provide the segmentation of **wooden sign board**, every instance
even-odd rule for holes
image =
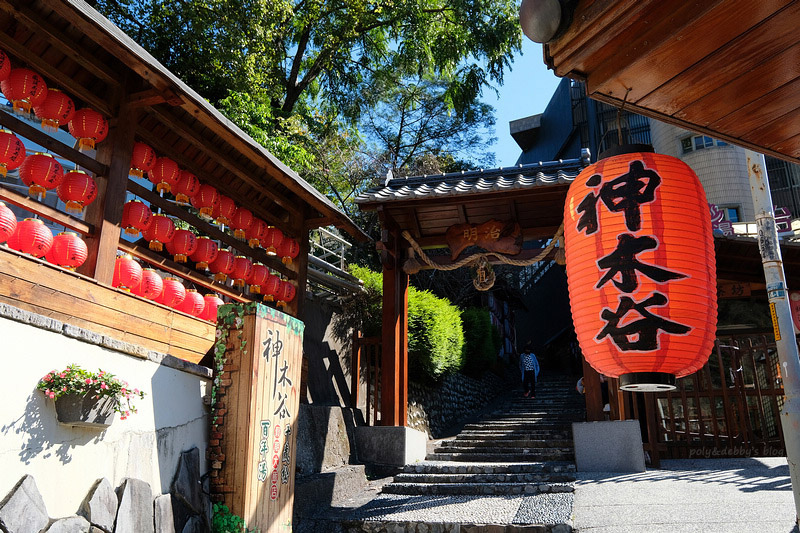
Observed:
[[[219,381],[223,389],[219,400],[224,406],[224,423],[212,427],[213,436],[221,436],[218,481],[211,484],[223,495],[222,501],[234,512],[245,520],[248,528],[266,533],[292,531],[297,422],[301,381],[304,323],[296,318],[261,304],[249,303],[229,305],[220,308],[218,327],[222,333],[220,343],[224,340],[225,369]]]
[[[750,297],[751,295],[751,288],[750,283],[744,282],[719,282],[717,288],[718,299],[730,299]]]
[[[477,246],[491,252],[496,252],[508,255],[517,255],[522,249],[522,233],[519,223],[512,221],[504,221],[490,220],[480,225],[468,224],[459,224],[451,226],[446,233],[446,239],[451,252],[451,259],[455,260],[463,250],[470,246]]]

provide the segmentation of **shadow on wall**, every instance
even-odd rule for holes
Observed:
[[[350,381],[349,373],[345,375],[342,360],[349,360],[349,356],[332,335],[332,321],[335,311],[331,305],[321,301],[317,300],[306,304],[303,319],[305,323],[304,340],[304,357],[308,365],[307,384],[307,397],[300,400],[319,405],[342,406],[350,406]]]
[[[105,436],[105,431],[101,431],[63,426],[57,422],[53,400],[46,399],[41,391],[34,388],[27,399],[24,413],[18,418],[9,424],[0,426],[0,434],[6,436],[13,432],[22,442],[19,454],[20,460],[28,466],[34,458],[41,455],[45,460],[54,455],[63,465],[72,462],[72,450],[91,442],[97,443],[103,440]]]

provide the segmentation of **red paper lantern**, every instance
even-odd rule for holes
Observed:
[[[282,262],[287,265],[291,265],[293,260],[298,256],[300,249],[298,242],[294,239],[289,237],[285,237],[278,248],[277,253],[281,258]]]
[[[205,305],[203,313],[200,316],[201,319],[215,323],[216,323],[218,307],[225,304],[216,294],[208,294],[203,297]]]
[[[59,185],[63,179],[64,175],[62,165],[50,154],[37,152],[29,156],[27,156],[20,167],[19,173],[22,181],[29,186],[29,196],[36,198]]]
[[[234,260],[234,264],[231,276],[234,280],[234,286],[241,288],[245,287],[246,280],[249,279],[253,269],[253,263],[247,258],[243,256],[236,256]]]
[[[155,300],[159,303],[176,309],[184,300],[186,296],[186,290],[180,280],[174,277],[168,277],[163,280],[163,287],[161,295]]]
[[[167,243],[167,251],[174,256],[174,260],[179,263],[185,263],[188,257],[194,253],[197,249],[197,237],[191,231],[183,229],[179,229],[175,231],[173,239]]]
[[[121,224],[124,229],[126,234],[133,236],[145,231],[149,228],[153,220],[153,215],[149,207],[139,200],[132,200],[124,204]]]
[[[189,205],[191,198],[198,194],[201,185],[199,180],[195,175],[190,172],[185,170],[181,170],[178,179],[174,192],[178,204],[183,205]]]
[[[237,239],[244,240],[245,238],[247,229],[252,225],[254,218],[251,211],[243,207],[236,208],[236,210],[231,220],[230,224],[234,231],[234,235]]]
[[[218,204],[220,196],[217,190],[213,187],[207,184],[201,184],[200,188],[195,196],[191,197],[191,204],[198,209],[201,216],[207,217],[211,217],[216,204]]]
[[[135,142],[132,153],[129,174],[139,178],[143,178],[145,173],[151,171],[156,161],[156,154],[152,147],[142,142]]]
[[[164,244],[171,242],[175,234],[175,228],[174,223],[170,217],[162,214],[155,214],[149,227],[143,231],[142,236],[149,241],[149,249],[156,251],[162,251]]]
[[[246,237],[250,246],[254,248],[261,245],[261,239],[267,230],[268,226],[266,222],[258,218],[254,218],[250,226],[246,231]]]
[[[186,292],[185,297],[182,303],[176,307],[177,310],[198,318],[203,314],[205,307],[205,301],[203,297],[193,289],[187,289]]]
[[[282,280],[278,276],[270,274],[266,282],[262,285],[261,290],[264,295],[264,301],[269,302],[273,302],[279,294],[280,289]]]
[[[13,133],[7,130],[0,130],[0,176],[4,177],[7,175],[7,171],[17,169],[23,162],[26,155],[26,151],[24,145],[20,139],[16,137]]]
[[[115,267],[112,282],[112,286],[129,292],[139,286],[141,282],[143,273],[142,267],[129,255],[116,257]]]
[[[164,192],[168,193],[177,185],[180,169],[177,163],[166,157],[160,157],[156,159],[152,168],[148,173],[148,177],[151,182],[156,185],[156,189],[160,193]]]
[[[62,232],[53,237],[53,241],[52,246],[45,258],[52,263],[71,270],[74,270],[82,265],[88,257],[88,249],[86,244],[76,233],[70,232]]]
[[[0,89],[8,100],[12,102],[14,112],[20,114],[29,114],[33,106],[41,102],[46,95],[47,89],[44,79],[38,74],[28,69],[22,68],[11,69],[7,78],[0,82]]]
[[[17,223],[14,232],[9,236],[6,244],[10,248],[15,250],[20,251],[19,242],[19,223]]]
[[[195,253],[190,254],[190,259],[196,263],[196,268],[203,271],[208,270],[209,264],[216,260],[219,248],[217,243],[209,238],[201,235],[197,240]]]
[[[96,199],[98,192],[97,186],[93,178],[85,172],[78,170],[73,170],[65,174],[61,183],[57,188],[57,193],[59,197],[66,205],[65,209],[69,213],[81,214],[84,207],[90,204]]]
[[[252,270],[249,278],[246,280],[252,293],[259,294],[261,293],[261,286],[266,283],[267,279],[269,278],[270,272],[266,266],[258,262],[253,264]]]
[[[50,249],[53,243],[53,236],[51,230],[45,225],[41,219],[28,218],[18,223],[16,232],[18,240],[18,250],[22,252],[33,256],[39,258],[43,257]]]
[[[287,281],[281,281],[277,296],[278,302],[278,307],[286,307],[288,303],[294,300],[296,293],[296,288],[291,282]]]
[[[215,218],[215,222],[220,225],[230,225],[232,219],[237,209],[235,202],[230,198],[224,195],[220,194],[218,203],[214,207],[211,217]]]
[[[0,202],[0,244],[7,241],[15,232],[17,227],[17,219],[13,212],[4,203]]]
[[[108,124],[105,118],[98,112],[89,108],[84,108],[75,112],[68,124],[69,133],[78,140],[79,150],[94,150],[96,143],[102,142],[107,136],[108,132]]]
[[[53,132],[58,131],[59,127],[68,124],[75,112],[75,105],[72,99],[68,95],[57,89],[49,88],[42,103],[34,106],[34,113],[41,121],[41,125],[44,130]]]
[[[675,378],[691,374],[702,367],[710,355],[716,332],[716,281],[714,248],[708,204],[701,184],[690,168],[678,159],[660,154],[637,152],[617,155],[602,160],[584,169],[570,187],[565,208],[564,225],[566,265],[573,320],[583,354],[592,367],[606,376],[618,377],[624,390],[667,390],[674,387]]]
[[[11,71],[11,62],[7,54],[2,50],[0,50],[0,81],[6,80],[9,76]]]
[[[285,237],[281,230],[273,226],[267,226],[261,235],[261,245],[269,255],[276,255],[280,246],[285,241]]]
[[[137,288],[132,291],[135,294],[150,300],[157,300],[161,295],[163,288],[163,281],[160,275],[153,269],[147,268],[143,269],[141,281]]]
[[[218,251],[217,257],[213,262],[209,264],[209,269],[215,274],[214,279],[220,282],[226,282],[227,276],[233,272],[234,262],[234,255],[229,249],[223,249]]]

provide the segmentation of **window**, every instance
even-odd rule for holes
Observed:
[[[724,209],[725,219],[730,222],[735,223],[740,221],[739,214],[739,207],[725,207]]]
[[[728,146],[724,141],[715,140],[708,136],[700,135],[691,136],[685,137],[680,140],[682,153],[685,154],[693,151],[716,146]]]

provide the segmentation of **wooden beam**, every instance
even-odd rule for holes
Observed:
[[[149,109],[153,116],[182,136],[186,140],[201,150],[214,156],[218,163],[245,183],[258,190],[263,190],[265,186],[264,182],[259,181],[229,161],[230,156],[209,143],[208,139],[201,138],[197,132],[187,127],[186,123],[179,121],[173,116],[158,107],[153,107]],[[272,201],[284,209],[292,216],[298,216],[302,213],[295,203],[272,189],[269,193]]]
[[[186,157],[182,153],[163,143],[162,139],[149,130],[139,127],[136,134],[152,146],[158,146],[158,151],[171,158],[183,168],[195,174],[204,181],[208,181],[219,189],[226,189],[225,194],[233,199],[240,205],[247,207],[252,212],[270,224],[284,230],[287,224],[287,220],[279,217],[271,212],[264,206],[254,201],[254,198],[247,198],[230,190],[221,182],[213,178],[209,179],[208,173]]]
[[[153,205],[160,208],[168,214],[184,220],[207,235],[226,244],[246,256],[254,258],[269,267],[292,279],[296,279],[297,273],[285,266],[278,258],[268,255],[263,249],[250,247],[247,242],[239,240],[177,205],[162,198],[156,193],[143,187],[132,180],[127,180],[127,189],[134,194],[142,198]]]
[[[22,23],[27,26],[30,31],[39,37],[43,37],[54,47],[108,85],[116,86],[120,84],[119,76],[107,71],[107,67],[95,60],[91,54],[87,54],[85,50],[80,50],[75,44],[75,39],[67,35],[46,20],[39,16],[26,6],[18,4],[18,0],[14,0],[16,5],[0,3],[0,8],[9,12]]]
[[[45,204],[11,190],[0,185],[0,200],[38,214],[44,218],[57,223],[63,226],[68,230],[76,232],[84,236],[91,235],[94,233],[94,227],[90,224],[64,213]]]
[[[85,102],[91,107],[102,113],[107,117],[114,116],[107,102],[100,98],[87,88],[62,73],[57,67],[38,55],[32,52],[25,46],[17,41],[10,35],[0,31],[0,44],[6,51],[20,59],[40,74],[46,77],[50,86],[63,87],[69,95]]]
[[[82,273],[87,273],[99,281],[108,285],[112,283],[120,232],[120,226],[123,208],[126,198],[128,177],[134,141],[134,129],[129,126],[137,121],[136,113],[123,98],[119,114],[112,123],[107,140],[98,149],[98,160],[110,166],[107,179],[98,182],[98,197],[86,210],[86,219],[98,229],[94,238],[87,240],[89,255],[87,261],[81,268]]]
[[[162,92],[155,89],[148,89],[132,94],[130,98],[130,105],[133,107],[147,107],[158,104],[165,103],[167,99]]]
[[[82,168],[88,170],[98,176],[108,176],[108,166],[100,162],[57,140],[48,134],[32,126],[26,122],[18,118],[4,109],[0,108],[0,124],[12,131],[40,145],[46,149],[69,160],[78,165]]]
[[[213,292],[221,294],[238,302],[258,301],[255,298],[206,277],[194,270],[175,262],[156,253],[142,246],[120,239],[119,242],[119,249],[150,264],[156,268],[162,270],[179,277],[186,279]]]
[[[298,242],[300,246],[300,250],[298,256],[294,261],[297,270],[296,287],[296,295],[294,300],[288,304],[287,310],[290,314],[305,321],[304,311],[306,288],[307,290],[307,282],[309,259],[310,246],[309,239],[309,228],[305,227],[300,233],[298,237]]]

